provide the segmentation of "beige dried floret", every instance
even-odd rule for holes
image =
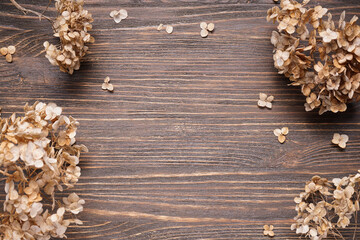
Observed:
[[[104,90],[113,91],[114,89],[113,85],[110,83],[110,77],[107,76],[104,80],[104,83],[102,85],[102,89]]]
[[[338,145],[340,148],[345,149],[346,147],[346,143],[347,143],[349,139],[348,135],[344,134],[334,133],[332,141],[332,143]]]
[[[289,131],[287,127],[284,127],[280,129],[276,129],[273,131],[274,135],[278,137],[278,141],[281,143],[284,143],[286,140],[286,135],[287,135]]]
[[[275,235],[273,231],[274,228],[273,225],[264,225],[263,227],[264,231],[263,232],[264,236],[274,237]]]
[[[122,9],[118,10],[114,10],[110,12],[110,17],[112,17],[116,23],[120,23],[122,19],[123,20],[126,19],[128,16],[128,14],[126,10],[125,9]]]
[[[271,109],[272,107],[272,102],[274,99],[274,97],[272,96],[266,96],[268,95],[264,93],[260,93],[259,95],[258,106],[263,108],[265,107]]]

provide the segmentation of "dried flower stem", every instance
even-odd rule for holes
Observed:
[[[14,6],[20,10],[26,15],[27,13],[31,13],[38,16],[40,21],[42,19],[40,18],[44,18],[48,20],[52,23],[53,23],[53,20],[49,17],[43,14],[33,10],[29,9],[23,7],[14,0],[10,0],[10,1]],[[49,3],[50,4],[51,0]]]
[[[357,239],[356,238],[357,225],[358,211],[356,211],[355,216],[355,224],[353,236],[353,240]],[[357,199],[356,197],[357,200],[355,200],[359,202],[359,200],[360,194],[358,191],[357,195]],[[356,190],[359,191],[359,189]]]

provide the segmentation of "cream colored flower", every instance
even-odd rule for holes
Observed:
[[[281,22],[279,24],[278,28],[280,32],[284,30],[286,30],[287,33],[292,34],[295,32],[295,27],[298,23],[298,20],[294,18],[288,17],[290,16],[285,16]]]
[[[287,51],[277,50],[273,57],[275,64],[276,67],[282,67],[287,60],[289,59],[290,55],[291,54]]]
[[[126,10],[124,9],[120,9],[119,11],[115,10],[111,12],[110,13],[110,17],[112,17],[116,23],[120,23],[122,19],[123,20],[126,19],[128,16],[128,14]]]
[[[84,200],[79,198],[79,196],[75,193],[71,193],[67,198],[63,198],[63,203],[64,201],[66,208],[65,206],[66,211],[68,211],[76,215],[82,211],[83,211],[83,206],[81,205],[85,204],[85,202]]]
[[[264,229],[263,233],[265,236],[274,237],[275,235],[273,231],[274,228],[273,225],[264,225],[263,228]]]
[[[62,111],[62,108],[57,106],[55,103],[49,103],[46,107],[46,115],[45,120],[52,120],[56,118],[61,115]]]
[[[280,129],[275,129],[273,133],[274,133],[274,135],[278,137],[278,141],[281,143],[284,143],[286,139],[286,135],[287,135],[289,131],[287,127],[284,127]]]
[[[304,104],[305,108],[306,111],[310,111],[317,107],[319,107],[321,104],[321,102],[317,97],[315,93],[311,93],[306,99],[306,103]]]
[[[265,107],[271,109],[272,107],[272,102],[274,99],[274,97],[272,96],[266,96],[268,95],[264,93],[260,93],[259,95],[258,106],[261,107]]]
[[[111,84],[110,83],[110,78],[108,76],[104,79],[104,83],[102,85],[102,89],[104,90],[113,91],[114,89],[113,85]]]
[[[338,33],[333,31],[332,30],[328,28],[328,29],[325,30],[327,31],[323,31],[318,34],[324,39],[322,40],[326,43],[330,43],[332,40],[336,40],[338,36]]]
[[[314,11],[311,16],[311,22],[314,28],[318,28],[320,23],[319,24],[319,19],[321,19],[326,13],[328,9],[324,8],[321,6],[316,6],[314,9]]]
[[[322,6],[316,6],[314,9],[313,17],[317,19],[321,18],[326,14],[328,10],[327,8],[323,8]]]
[[[346,143],[347,143],[349,139],[348,135],[344,134],[334,133],[332,141],[332,143],[338,145],[340,148],[345,149],[346,147]]]

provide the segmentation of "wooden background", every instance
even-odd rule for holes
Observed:
[[[318,116],[317,112],[306,113],[303,106],[304,98],[297,87],[288,87],[288,80],[278,74],[273,66],[272,51],[269,37],[275,26],[265,21],[266,10],[275,5],[272,0],[212,0],[86,0],[86,8],[93,14],[95,21],[92,33],[96,40],[78,72],[71,76],[60,72],[45,59],[42,44],[47,40],[56,43],[57,39],[53,38],[50,25],[46,20],[40,21],[35,16],[25,16],[6,0],[0,1],[0,47],[16,44],[17,50],[11,65],[0,56],[0,105],[3,109],[3,116],[9,116],[12,111],[21,112],[23,104],[37,100],[56,103],[64,108],[64,112],[80,120],[77,142],[87,145],[90,150],[81,160],[82,176],[74,191],[86,199],[85,211],[80,216],[86,225],[69,228],[68,239],[157,239],[268,239],[261,234],[263,224],[274,224],[276,239],[298,239],[289,228],[295,214],[293,199],[303,188],[305,182],[316,174],[331,178],[354,173],[360,168],[359,153],[360,147],[359,104],[350,104],[346,113]],[[360,15],[359,0],[317,0],[309,5],[320,4],[329,9],[337,20],[341,11],[347,10],[347,20],[354,14]],[[259,109],[256,104],[259,92],[275,95],[273,110]],[[345,151],[330,144],[334,132],[346,133],[351,138]],[[48,0],[20,0],[22,6],[39,11],[45,10]],[[215,22],[216,30],[205,39],[200,38],[200,21]],[[111,10],[125,8],[130,16],[117,25],[108,15]],[[288,141],[282,145],[277,142],[272,130],[284,126],[289,127]],[[100,86],[107,75],[115,87],[114,93],[103,91]],[[160,23],[174,25],[173,35],[155,29]],[[353,224],[344,234],[346,239],[352,238]],[[55,10],[52,3],[46,14],[55,17]],[[4,199],[4,192],[0,190],[0,199]]]

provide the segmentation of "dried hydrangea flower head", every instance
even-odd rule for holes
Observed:
[[[341,178],[336,178],[329,182],[326,178],[315,176],[305,185],[305,191],[300,193],[294,200],[296,204],[295,210],[297,211],[297,216],[294,218],[297,223],[292,224],[291,229],[296,231],[297,234],[304,235],[313,240],[319,240],[324,239],[329,235],[339,236],[342,239],[344,239],[336,228],[345,228],[349,225],[352,218],[356,212],[360,210],[359,202],[360,172],[355,175],[351,175]]]
[[[258,106],[263,108],[265,107],[271,109],[272,107],[272,102],[274,99],[274,97],[272,96],[266,96],[268,95],[264,93],[260,93],[259,95]]]
[[[287,135],[289,131],[287,127],[284,127],[280,129],[276,129],[273,131],[274,135],[278,137],[278,141],[281,143],[284,143],[286,140],[286,135]]]
[[[264,236],[274,237],[275,235],[273,231],[274,228],[273,225],[264,225],[263,227],[264,231],[263,232]]]
[[[267,20],[278,23],[277,31],[272,32],[271,42],[274,46],[274,65],[278,70],[278,74],[283,74],[290,79],[292,85],[301,87],[302,92],[306,98],[305,110],[310,111],[319,107],[319,115],[329,110],[335,113],[346,111],[348,102],[360,100],[360,73],[359,69],[360,59],[360,26],[356,24],[357,18],[355,15],[349,22],[345,22],[345,12],[342,13],[337,25],[332,19],[332,16],[327,9],[316,5],[313,9],[304,7],[310,0],[306,0],[300,3],[294,0],[281,0],[280,7],[276,6],[268,10],[267,16]]]
[[[128,16],[128,14],[126,10],[124,9],[120,9],[119,11],[115,10],[111,12],[110,13],[110,17],[112,17],[116,23],[120,23],[122,19],[123,20],[126,19]]]
[[[346,143],[347,143],[349,139],[348,135],[344,134],[334,133],[332,141],[332,143],[338,145],[340,148],[345,149],[346,147]]]
[[[5,187],[6,197],[4,203],[4,209],[0,216],[0,239],[6,240],[21,239],[41,239],[64,238],[68,226],[73,223],[78,224],[82,222],[74,217],[83,210],[84,201],[74,193],[63,199],[64,203],[55,203],[55,190],[63,191],[64,186],[72,188],[80,176],[79,159],[81,152],[88,151],[85,146],[75,144],[76,131],[79,124],[74,118],[62,115],[62,109],[52,102],[48,104],[37,102],[33,106],[24,105],[24,117],[18,117],[14,114],[9,118],[0,118],[0,175],[6,178]],[[43,203],[43,199],[53,199],[52,208]]]
[[[59,66],[60,70],[71,74],[80,68],[80,62],[88,50],[86,44],[94,42],[94,38],[87,32],[92,29],[92,25],[93,19],[91,14],[83,8],[84,0],[56,0],[55,6],[59,14],[55,21],[53,26],[55,31],[54,36],[60,38],[61,47],[59,48],[46,41],[44,45],[46,52],[46,57],[52,65]]]

